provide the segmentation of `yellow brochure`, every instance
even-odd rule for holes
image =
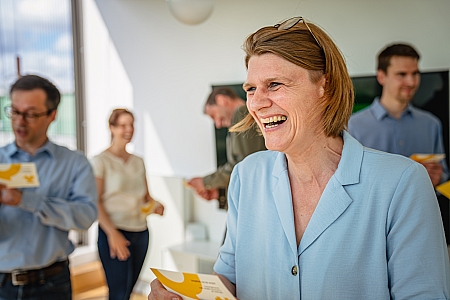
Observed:
[[[0,164],[0,183],[5,185],[9,188],[14,188],[39,187],[39,181],[35,163],[14,163],[10,164]]]
[[[226,287],[217,275],[176,272],[166,270],[151,268],[151,269],[158,279],[168,290],[180,295],[183,299],[214,300],[237,300]]]
[[[439,162],[444,159],[445,159],[446,155],[444,154],[425,154],[415,153],[410,156],[411,159],[417,162],[422,163],[435,163]]]
[[[446,197],[450,199],[450,181],[448,181],[436,186],[436,190]]]

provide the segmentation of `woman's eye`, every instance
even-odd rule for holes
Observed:
[[[279,86],[281,84],[276,82],[272,82],[269,84],[269,88],[275,88]]]

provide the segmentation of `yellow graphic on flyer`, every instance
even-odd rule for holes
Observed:
[[[184,274],[184,282],[175,282],[169,279],[163,275],[157,270],[153,270],[153,271],[161,283],[165,286],[175,291],[182,291],[184,295],[194,299],[200,299],[196,296],[201,293],[202,289],[202,285],[199,278],[197,274]]]
[[[0,179],[9,180],[11,180],[11,177],[15,175],[20,171],[21,167],[21,165],[19,164],[10,164],[10,165],[9,169],[1,171],[0,172]]]
[[[35,177],[31,175],[32,176],[26,176],[25,174],[24,178],[28,183],[32,183],[34,181]]]
[[[150,268],[163,286],[164,285],[166,289],[175,293],[187,300],[237,300],[226,287],[217,275],[179,272]]]
[[[141,212],[145,214],[151,214],[149,213],[153,212],[154,207],[156,202],[154,201],[150,202],[147,206],[147,204],[141,207]]]

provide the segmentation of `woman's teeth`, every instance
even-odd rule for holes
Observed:
[[[281,116],[275,116],[263,119],[261,119],[261,121],[264,125],[265,128],[272,128],[277,126],[281,124],[286,121],[287,117],[283,115]]]

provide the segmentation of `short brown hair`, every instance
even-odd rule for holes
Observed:
[[[318,110],[312,114],[322,115],[322,128],[327,136],[338,137],[346,127],[353,109],[354,97],[353,85],[351,80],[342,54],[330,37],[320,28],[315,24],[308,22],[309,27],[314,34],[314,37],[302,21],[287,30],[279,30],[273,26],[263,27],[248,37],[243,46],[246,55],[245,62],[247,68],[251,57],[269,53],[274,54],[309,71],[311,82],[317,82],[324,75],[326,76],[325,91],[324,96],[318,104]],[[229,131],[245,131],[256,124],[250,114],[244,120],[232,127]]]
[[[120,115],[125,114],[129,114],[133,119],[134,122],[134,117],[133,113],[128,110],[124,108],[116,108],[118,109],[114,109],[111,114],[109,120],[109,125],[114,126],[118,125],[117,124],[118,118],[119,120]]]
[[[420,55],[411,45],[405,44],[391,44],[381,51],[378,56],[378,61],[377,70],[382,70],[385,74],[390,64],[390,61],[393,56],[408,57],[418,60],[420,59]]]
[[[21,90],[29,91],[36,89],[41,89],[45,92],[46,96],[46,106],[48,110],[57,110],[59,104],[61,99],[61,95],[59,91],[55,85],[47,79],[37,75],[29,74],[21,77],[11,86],[10,91],[10,98],[14,91]]]
[[[205,104],[204,105],[204,114],[206,111],[206,107],[209,105],[217,105],[216,98],[217,95],[224,95],[234,100],[236,100],[240,99],[240,98],[236,92],[232,89],[227,87],[214,87],[211,92],[207,99]]]
[[[129,114],[132,118],[134,122],[134,116],[132,112],[127,109],[123,108],[118,108],[113,110],[109,118],[109,125],[112,126],[116,126],[117,124],[117,122],[120,116],[124,114]],[[113,138],[112,133],[111,132],[111,142]]]

